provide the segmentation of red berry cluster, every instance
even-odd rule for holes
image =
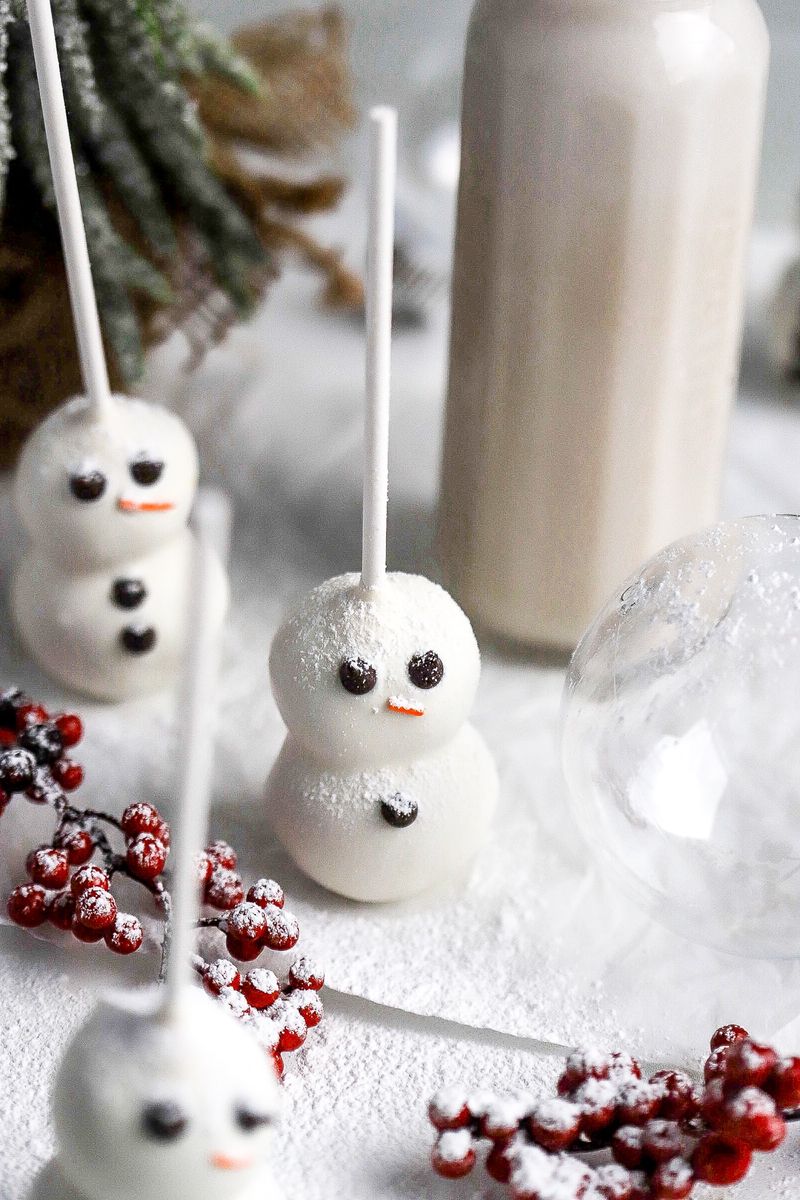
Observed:
[[[638,1062],[626,1054],[583,1051],[571,1055],[559,1080],[557,1096],[543,1099],[524,1097],[505,1099],[486,1094],[471,1096],[459,1089],[448,1089],[432,1099],[428,1116],[439,1134],[431,1156],[434,1169],[447,1179],[468,1175],[477,1162],[476,1145],[483,1139],[491,1144],[485,1167],[493,1178],[508,1185],[515,1200],[687,1200],[698,1181],[723,1187],[739,1182],[749,1171],[753,1152],[774,1150],[787,1134],[783,1112],[800,1108],[800,1058],[780,1059],[771,1048],[755,1043],[739,1026],[726,1026],[713,1034],[704,1090],[682,1071],[661,1071],[644,1081]],[[572,1155],[599,1149],[610,1150],[614,1162],[592,1168]]]
[[[84,731],[79,717],[67,713],[53,717],[15,688],[0,693],[0,815],[14,793],[21,792],[34,802],[50,804],[57,818],[51,843],[34,849],[27,858],[28,882],[13,889],[6,903],[10,920],[23,927],[36,928],[48,923],[86,943],[104,942],[114,953],[130,954],[142,947],[144,936],[139,917],[119,911],[112,889],[115,876],[131,878],[150,894],[163,915],[162,974],[169,942],[171,903],[165,875],[170,845],[170,827],[154,805],[142,801],[130,804],[119,819],[95,810],[77,808],[64,794],[82,783],[83,768],[65,757],[64,749],[78,744]],[[222,958],[211,964],[195,960],[205,986],[252,1026],[282,1075],[282,1053],[300,1048],[308,1030],[322,1020],[322,1005],[317,993],[323,984],[323,974],[303,958],[296,960],[282,984],[271,970],[254,968],[243,979],[234,963]],[[223,841],[208,845],[197,862],[204,903],[222,915],[200,917],[199,928],[217,928],[225,935],[227,951],[240,962],[253,962],[265,950],[288,951],[300,940],[297,919],[285,909],[284,890],[273,880],[261,878],[247,890],[237,870],[237,852]],[[115,851],[112,841],[125,842],[121,853]]]
[[[228,959],[219,959],[211,964],[195,959],[195,967],[208,991],[222,1000],[242,1020],[252,1028],[259,1042],[271,1056],[279,1076],[283,1075],[283,1054],[300,1048],[306,1040],[307,1030],[317,1026],[323,1018],[323,1006],[318,994],[324,983],[324,973],[304,956],[292,964],[283,983],[271,969],[253,968],[243,976]]]

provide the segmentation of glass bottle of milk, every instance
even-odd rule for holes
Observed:
[[[612,589],[657,548],[715,519],[740,345],[746,250],[756,187],[768,59],[768,33],[755,0],[477,0],[468,37],[463,98],[462,157],[455,256],[449,385],[440,520],[440,543],[447,584],[480,627],[525,642],[569,649]]]

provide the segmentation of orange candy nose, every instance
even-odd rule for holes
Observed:
[[[424,709],[418,709],[400,704],[390,700],[386,702],[389,710],[395,713],[418,717],[424,716]]]
[[[124,512],[163,512],[171,510],[176,506],[171,502],[138,502],[130,500],[124,498],[120,498],[117,503],[118,508]]]
[[[253,1165],[253,1159],[247,1159],[235,1158],[221,1153],[213,1154],[210,1160],[211,1164],[216,1168],[224,1170],[238,1170],[245,1169]]]

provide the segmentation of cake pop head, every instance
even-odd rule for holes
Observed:
[[[112,1002],[101,1004],[74,1038],[61,1065],[54,1089],[53,1105],[61,1171],[78,1193],[90,1200],[139,1200],[146,1196],[164,1200],[238,1200],[264,1180],[272,1139],[271,1128],[280,1114],[280,1090],[273,1067],[248,1030],[220,1004],[195,987],[186,986],[176,1019],[167,1019],[153,995],[124,1005]]]
[[[166,542],[185,526],[198,483],[198,458],[194,441],[180,418],[163,407],[117,395],[110,416],[99,416],[85,397],[76,397],[52,413],[31,435],[22,452],[16,476],[15,490],[18,512],[33,542],[49,557],[74,571],[132,559]]]
[[[355,573],[332,578],[307,594],[276,634],[269,661],[275,699],[292,738],[317,760],[336,766],[377,767],[421,756],[447,743],[465,722],[473,703],[480,672],[479,650],[468,618],[444,589],[424,577],[396,572],[387,574],[377,588],[365,588]]]

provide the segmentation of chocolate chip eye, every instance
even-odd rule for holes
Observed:
[[[236,1122],[241,1129],[246,1132],[251,1132],[268,1126],[272,1124],[273,1119],[271,1115],[267,1113],[255,1111],[247,1107],[241,1106],[236,1111]]]
[[[73,473],[70,477],[69,484],[71,492],[78,500],[86,502],[94,501],[100,498],[105,491],[107,483],[105,475],[95,469],[89,471]]]
[[[165,1101],[151,1104],[144,1108],[141,1119],[141,1128],[146,1136],[157,1141],[171,1141],[176,1139],[184,1133],[188,1125],[188,1119],[182,1109],[175,1102]]]
[[[442,680],[444,673],[444,665],[440,657],[434,651],[428,651],[423,654],[414,655],[408,665],[408,675],[411,681],[416,687],[427,690],[436,687]]]
[[[349,693],[356,695],[364,695],[373,690],[377,681],[377,673],[374,667],[359,657],[342,660],[339,669],[339,678],[342,685]]]
[[[164,462],[144,457],[140,457],[133,460],[129,465],[131,476],[137,484],[144,486],[150,486],[156,483],[162,475],[164,467]]]

